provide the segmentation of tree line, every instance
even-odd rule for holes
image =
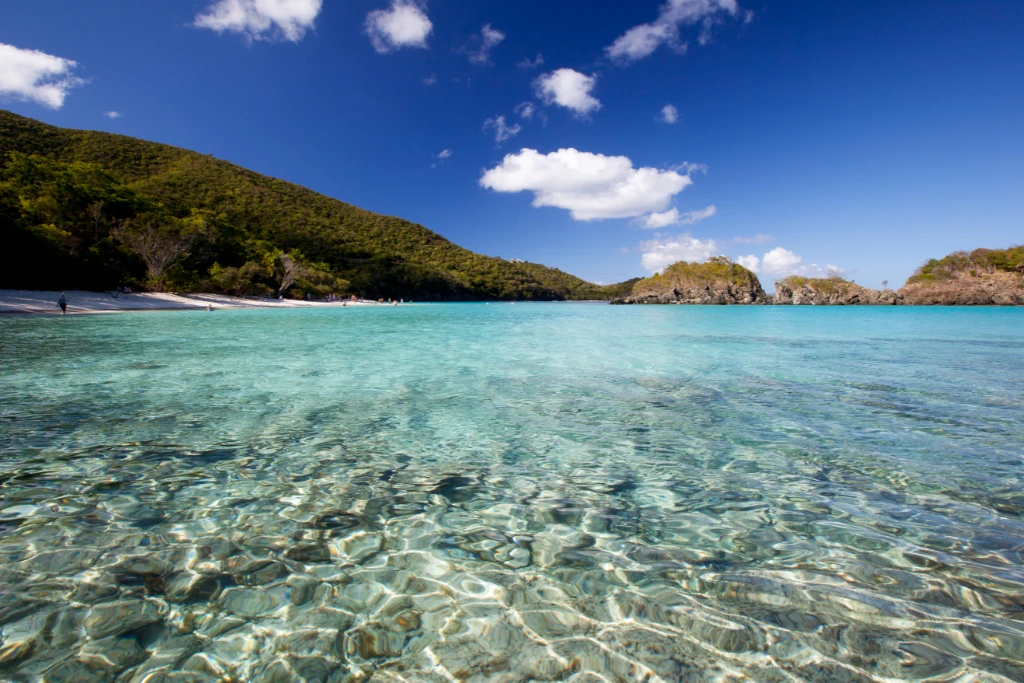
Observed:
[[[425,300],[521,300],[608,299],[629,284],[600,287],[557,269],[472,253],[422,226],[399,218],[372,213],[297,185],[269,177],[199,153],[119,135],[57,128],[0,110],[0,238],[15,256],[13,266],[0,272],[0,286],[8,288],[56,288],[111,289],[119,284],[171,291],[216,291],[244,295],[322,296],[332,293]]]

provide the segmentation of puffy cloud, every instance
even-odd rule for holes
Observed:
[[[763,270],[768,274],[778,275],[795,273],[801,266],[803,258],[780,246],[764,254],[763,261]]]
[[[713,204],[700,210],[686,212],[681,214],[676,207],[664,212],[650,214],[642,219],[641,226],[645,229],[660,229],[672,225],[690,225],[711,217],[715,215],[717,210]]]
[[[527,58],[521,61],[517,65],[518,67],[524,69],[531,69],[538,68],[544,64],[544,59],[542,54],[538,53],[534,59]]]
[[[702,262],[720,253],[719,245],[713,239],[701,240],[687,233],[674,237],[670,237],[646,241],[641,243],[640,247],[644,252],[641,258],[641,265],[649,271],[660,272],[670,265],[679,261],[696,262]]]
[[[454,154],[451,150],[446,148],[436,155],[438,159],[442,160],[450,158]]]
[[[311,29],[322,8],[322,0],[217,0],[194,18],[193,26],[211,29],[218,32],[228,31],[245,35],[249,39],[282,39],[294,42],[300,41],[307,30]]]
[[[424,85],[431,86],[437,83],[438,81],[436,74],[432,74],[429,76],[421,79]]]
[[[751,255],[741,256],[737,258],[737,263],[752,271],[756,272],[759,270],[760,260],[757,256]]]
[[[467,46],[462,49],[468,56],[470,62],[479,65],[485,65],[490,63],[490,51],[505,39],[505,34],[491,27],[490,24],[485,24],[482,29],[480,35],[472,37],[472,43],[473,47]]]
[[[680,216],[678,209],[674,207],[664,212],[652,213],[643,218],[641,224],[644,229],[660,229],[671,225],[675,225],[679,220]]]
[[[432,23],[425,13],[423,6],[413,0],[393,0],[389,9],[381,9],[372,11],[367,15],[365,28],[373,46],[377,52],[383,54],[405,47],[426,48],[428,37],[432,31]]]
[[[11,45],[0,43],[0,98],[12,98],[25,101],[32,101],[49,108],[58,109],[62,107],[66,96],[73,87],[83,84],[83,80],[72,75],[72,70],[78,66],[75,61],[54,56],[37,50],[21,49]]]
[[[753,255],[741,256],[736,261],[749,268],[772,277],[784,277],[792,275],[799,275],[807,277],[824,277],[841,276],[844,271],[831,263],[823,267],[816,264],[804,264],[802,257],[780,246],[769,251],[760,259]]]
[[[121,112],[113,111],[103,112],[103,115],[111,119],[117,119],[122,118],[123,114]]]
[[[658,120],[668,124],[675,124],[679,119],[678,109],[674,105],[668,104],[661,109]]]
[[[628,30],[605,49],[608,58],[623,62],[629,62],[646,58],[663,45],[667,46],[680,52],[685,51],[686,45],[680,38],[680,26],[704,22],[699,40],[702,45],[709,41],[711,29],[723,14],[736,15],[739,9],[736,0],[669,0],[661,6],[658,17],[654,22],[638,25]]]
[[[483,126],[483,131],[493,130],[495,135],[495,143],[500,144],[517,135],[521,132],[521,127],[518,123],[508,127],[504,116],[500,115],[486,120]]]
[[[534,83],[537,96],[546,104],[556,104],[571,110],[580,116],[585,116],[601,107],[601,103],[590,94],[597,82],[596,76],[587,76],[570,68],[562,68],[541,76]]]
[[[616,218],[632,218],[651,213],[666,211],[673,197],[693,183],[689,174],[680,173],[678,169],[661,170],[650,167],[634,168],[632,161],[626,156],[609,156],[578,151],[572,148],[563,149],[544,155],[533,149],[524,148],[518,153],[506,155],[500,164],[484,173],[480,180],[481,186],[499,192],[511,193],[529,191],[534,193],[533,207],[551,206],[568,210],[574,220],[594,220]]]

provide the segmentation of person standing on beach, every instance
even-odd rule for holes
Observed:
[[[57,302],[62,311],[62,315],[66,315],[67,305],[67,300],[64,292],[62,290],[60,296]]]

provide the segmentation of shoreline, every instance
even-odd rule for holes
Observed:
[[[65,293],[68,304],[67,315],[74,315],[150,311],[185,310],[205,310],[209,305],[215,309],[278,308],[380,306],[393,305],[369,300],[328,302],[233,297],[228,295],[202,293],[186,295],[163,293],[122,294],[116,298],[106,292],[92,292],[68,289]],[[63,315],[57,304],[60,291],[22,290],[0,290],[0,315]]]

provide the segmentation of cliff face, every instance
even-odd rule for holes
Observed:
[[[958,274],[952,277],[936,281],[924,281],[910,282],[898,292],[907,305],[1024,305],[1024,274],[1004,272],[995,272],[975,275],[968,273]]]
[[[612,304],[694,304],[717,305],[770,303],[755,274],[747,269],[722,257],[715,257],[704,263],[679,262],[668,267],[663,273],[637,282],[630,295],[612,300]]]
[[[799,277],[792,277],[775,283],[776,291],[773,303],[777,305],[897,305],[903,303],[903,297],[898,293],[888,289],[880,291],[864,287],[840,278],[831,278],[811,279]]]
[[[931,259],[919,268],[900,291],[907,304],[916,305],[1024,305],[1024,245],[1000,250],[980,248],[968,253],[964,251],[955,252],[940,259]]]

